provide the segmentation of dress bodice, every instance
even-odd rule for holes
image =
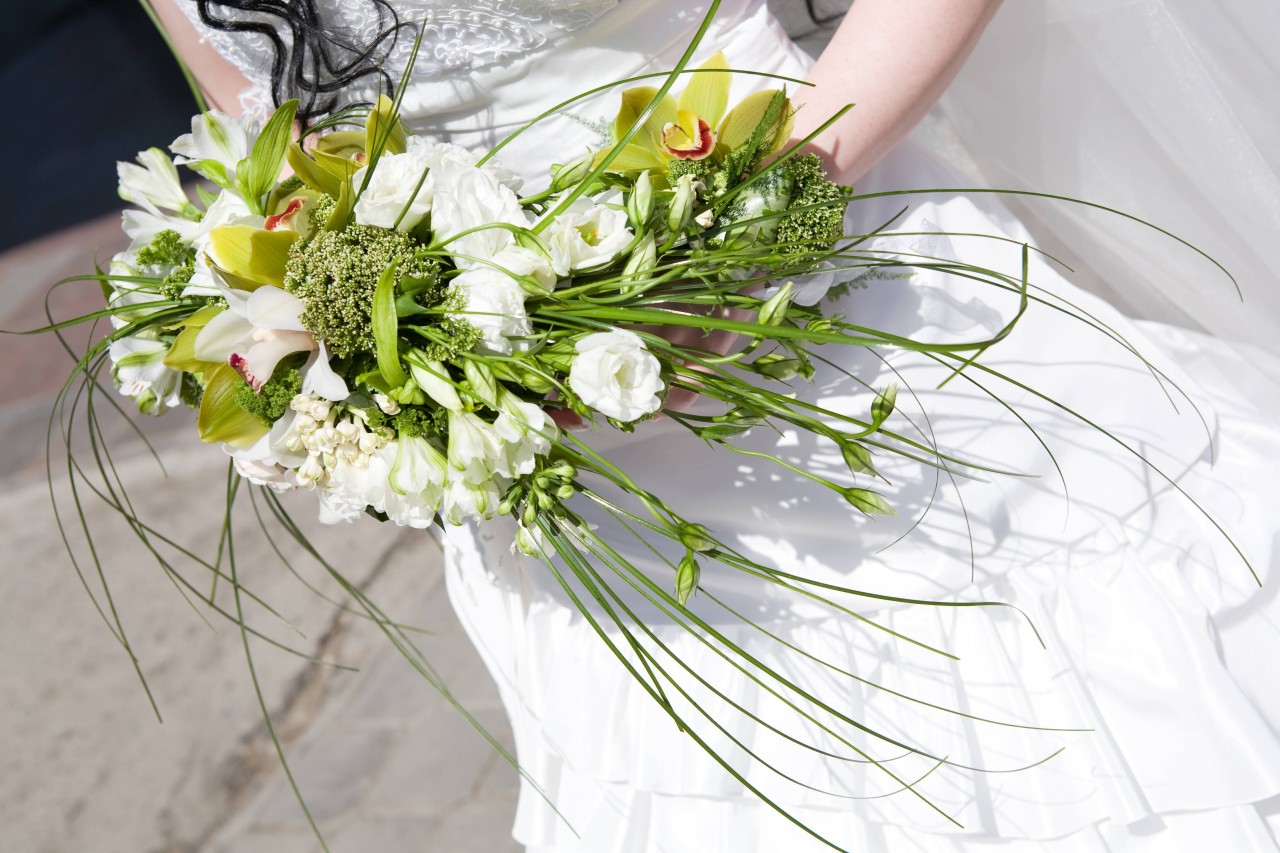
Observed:
[[[577,93],[596,85],[650,70],[670,68],[709,9],[706,0],[655,0],[621,3],[616,0],[482,0],[464,3],[453,0],[394,0],[391,5],[400,24],[422,25],[424,36],[402,107],[402,117],[418,132],[473,146],[493,144],[511,128]],[[251,86],[240,98],[246,113],[262,118],[271,110],[270,74],[273,58],[272,40],[260,33],[221,31],[202,24],[194,0],[177,0],[202,37],[246,76]],[[778,67],[759,67],[779,62],[769,51],[750,51],[750,39],[759,38],[760,26],[741,26],[748,19],[767,18],[763,0],[723,0],[699,53],[740,51],[741,61],[756,70],[797,73],[802,68],[786,55]],[[316,0],[321,25],[352,44],[370,45],[394,20],[371,0]],[[412,52],[413,32],[405,26],[393,45],[382,47],[381,66],[392,81],[398,80]],[[612,114],[616,91],[574,114],[589,123]],[[370,100],[377,94],[378,78],[372,74],[349,92],[349,101]],[[218,7],[217,15],[237,20],[252,20],[254,14]],[[552,162],[550,150],[531,158]],[[746,80],[735,91],[748,92]]]

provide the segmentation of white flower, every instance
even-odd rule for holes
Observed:
[[[478,167],[448,158],[433,170],[434,192],[432,223],[436,239],[463,270],[475,267],[480,261],[492,258],[504,249],[514,245],[515,239],[511,231],[494,224],[506,224],[527,228],[531,221],[508,182],[504,181],[504,171],[488,166]],[[461,236],[455,236],[471,229],[480,229]]]
[[[178,212],[191,219],[197,212],[183,190],[174,163],[164,152],[157,148],[151,148],[136,155],[139,165],[122,162],[117,162],[120,198],[138,205],[159,216],[161,209]]]
[[[557,275],[563,276],[572,271],[578,271],[606,264],[618,256],[633,239],[626,212],[584,197],[576,200],[568,209],[556,216],[542,234],[552,256],[552,265]]]
[[[200,360],[230,364],[255,391],[259,391],[270,378],[280,360],[293,353],[314,351],[316,347],[314,336],[301,324],[302,300],[274,285],[263,285],[251,293],[223,287],[222,291],[228,303],[228,309],[215,316],[201,329],[194,343],[194,356]]]
[[[540,406],[522,401],[509,392],[504,392],[499,402],[500,414],[494,425],[494,432],[501,442],[499,462],[495,467],[497,472],[507,477],[515,477],[532,473],[535,466],[535,457],[549,453],[551,440],[559,434],[554,423]]]
[[[659,361],[648,351],[642,339],[633,332],[622,330],[589,334],[576,343],[577,355],[571,364],[568,382],[570,387],[587,405],[616,420],[629,422],[658,410],[662,404],[657,394],[663,389]]]
[[[216,109],[192,118],[192,132],[176,138],[169,148],[177,156],[176,163],[189,165],[192,169],[223,187],[233,186],[235,182],[235,171],[240,161],[246,158],[258,133],[257,125],[250,121],[240,121]]]
[[[796,305],[806,306],[817,305],[837,282],[837,270],[834,264],[829,261],[822,261],[810,272],[790,280],[793,284],[792,300]],[[761,291],[760,298],[767,299],[779,292],[786,282],[782,281],[768,286]]]
[[[353,209],[357,223],[408,232],[422,222],[431,209],[434,192],[433,158],[430,151],[415,138],[410,137],[408,150],[400,154],[382,154],[377,161],[368,184],[364,185],[369,167],[362,167],[353,175],[353,185],[357,188],[364,187]]]
[[[453,472],[445,488],[441,513],[445,521],[453,525],[458,525],[468,518],[481,519],[491,518],[495,513],[500,501],[500,496],[497,482],[491,478],[480,483],[470,483],[463,475]]]
[[[498,461],[501,441],[491,426],[472,413],[450,411],[448,417],[449,440],[447,457],[449,465],[470,483],[478,483],[491,479]]]
[[[488,260],[488,266],[514,279],[518,277],[526,280],[517,282],[525,291],[537,295],[545,295],[554,291],[558,280],[549,254],[521,246],[515,245],[503,249]]]
[[[421,496],[427,502],[438,506],[448,474],[448,465],[444,455],[427,440],[419,436],[402,435],[387,446],[394,448],[395,454],[389,475],[389,485],[394,492],[400,495],[412,494]]]
[[[525,310],[525,294],[518,282],[498,270],[481,266],[464,271],[451,281],[450,289],[462,295],[464,307],[458,316],[481,332],[482,338],[479,350],[500,354],[510,354],[513,348],[510,338],[527,336],[533,331]]]
[[[323,487],[317,489],[321,504],[320,521],[327,524],[355,521],[363,515],[367,507],[385,505],[386,497],[390,490],[387,480],[389,463],[383,453],[379,452],[363,460],[364,464],[343,460],[335,460],[335,464],[329,469],[327,479]],[[300,469],[297,475],[301,481],[304,472]]]
[[[278,430],[274,429],[249,447],[238,448],[223,444],[224,451],[232,457],[234,466],[239,475],[257,485],[267,486],[278,493],[298,488],[298,481],[293,471],[281,463],[275,451],[272,440]],[[278,429],[281,422],[292,421],[293,413],[289,412],[276,424]],[[306,461],[306,454],[300,454],[292,464],[298,465]]]
[[[109,354],[114,366],[113,371],[116,382],[121,393],[136,400],[141,412],[158,415],[181,403],[180,394],[182,374],[166,366],[163,361],[169,347],[162,342],[138,337],[125,337],[110,343]]]

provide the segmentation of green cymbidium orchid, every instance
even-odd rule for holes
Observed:
[[[775,94],[772,90],[751,94],[726,114],[732,77],[723,53],[718,52],[698,66],[689,83],[677,97],[664,95],[637,134],[616,156],[610,167],[622,171],[651,171],[666,174],[671,160],[704,159],[713,155],[720,158],[747,142],[763,119]],[[658,88],[643,86],[623,91],[621,107],[613,125],[614,140],[621,140],[657,95]],[[787,141],[792,125],[792,111],[788,101],[769,134],[767,155],[776,152]],[[614,149],[610,148],[597,155],[597,162]]]

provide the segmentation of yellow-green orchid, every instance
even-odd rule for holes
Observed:
[[[685,89],[677,96],[664,95],[636,135],[618,153],[610,167],[622,171],[665,171],[672,159],[702,159],[715,154],[722,156],[747,142],[762,120],[775,93],[771,91],[758,92],[746,98],[726,114],[732,76],[723,53],[718,52],[698,66]],[[613,125],[614,140],[621,140],[660,91],[654,87],[633,87],[623,92],[621,107]],[[792,126],[792,110],[787,102],[770,133],[764,155],[777,152],[787,140]],[[618,146],[600,152],[597,162]]]

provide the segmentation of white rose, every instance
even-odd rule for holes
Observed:
[[[570,388],[590,407],[616,420],[629,422],[658,410],[662,403],[657,395],[663,387],[658,359],[648,352],[642,339],[634,333],[622,329],[587,335],[576,344],[577,355],[572,363],[568,380]]]
[[[587,269],[605,264],[617,257],[629,244],[634,236],[628,225],[627,212],[580,197],[567,210],[556,216],[542,234],[552,256],[552,266],[557,274],[563,276],[570,272]]]
[[[358,223],[406,232],[417,226],[430,212],[432,204],[432,190],[429,172],[431,165],[425,151],[416,146],[402,154],[383,154],[377,161],[365,187],[354,207],[355,218]],[[366,166],[358,170],[352,178],[354,188],[363,186],[370,167]]]
[[[460,274],[449,283],[452,290],[461,294],[465,305],[459,317],[479,330],[482,334],[481,351],[510,355],[513,348],[509,338],[529,335],[533,331],[525,310],[525,294],[518,282],[498,270],[486,267],[475,267]]]
[[[490,259],[515,244],[514,237],[510,230],[500,227],[485,227],[500,224],[515,225],[524,228],[529,226],[530,218],[520,204],[516,194],[504,179],[507,173],[501,170],[472,166],[456,160],[445,160],[434,172],[435,197],[432,215],[432,224],[436,240],[444,244],[445,251],[455,256],[457,266],[463,269],[475,268],[480,262],[471,258]],[[471,229],[481,229],[456,237]]]

